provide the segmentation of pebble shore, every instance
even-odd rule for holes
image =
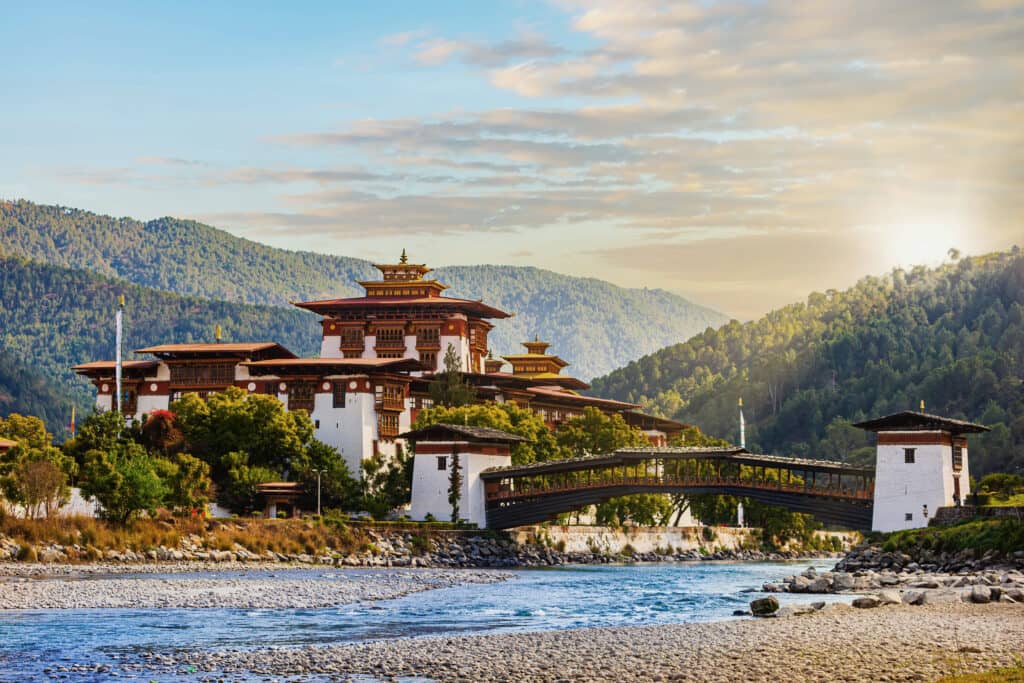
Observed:
[[[169,577],[139,576],[81,580],[76,574],[89,575],[104,574],[105,566],[71,567],[63,576],[41,580],[41,575],[30,571],[21,576],[0,578],[0,610],[59,609],[161,608],[172,609],[190,608],[297,609],[323,608],[356,602],[393,599],[417,592],[472,583],[495,583],[512,577],[508,572],[474,570],[355,570],[319,569],[315,578],[296,578],[282,573],[283,566],[272,567],[276,572],[245,567],[246,576],[188,576],[184,567]],[[229,568],[216,564],[216,571],[222,572]],[[168,573],[168,567],[160,567],[153,570]],[[50,572],[58,568],[46,567]]]
[[[1024,638],[1024,606],[957,604],[912,607],[895,605],[873,610],[857,610],[840,603],[807,615],[781,619],[739,620],[711,623],[612,628],[385,641],[332,647],[188,654],[172,661],[162,656],[157,662],[171,670],[193,666],[212,673],[207,680],[232,680],[231,673],[245,672],[266,676],[266,681],[323,674],[330,680],[390,680],[413,676],[443,682],[529,681],[539,683],[613,681],[617,683],[672,681],[759,681],[774,683],[814,681],[929,681],[959,671],[981,671],[1014,664],[1021,655]]]

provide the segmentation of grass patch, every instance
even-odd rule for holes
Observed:
[[[969,549],[982,553],[991,550],[1007,553],[1024,548],[1024,522],[1013,519],[995,519],[993,520],[970,520],[947,527],[931,527],[895,532],[889,535],[884,542],[884,549],[889,552],[923,549],[939,552],[956,552]]]
[[[329,551],[345,554],[359,550],[364,534],[341,523],[323,523],[317,520],[210,520],[198,518],[142,519],[123,526],[87,517],[58,517],[35,520],[8,517],[0,519],[0,533],[22,546],[25,560],[30,561],[35,547],[55,544],[63,546],[71,561],[88,561],[109,550],[143,552],[160,547],[171,549],[186,549],[193,544],[200,550],[235,550],[240,547],[260,556],[268,551],[286,555],[324,555]],[[82,550],[77,551],[71,546],[79,546]]]
[[[1014,667],[973,674],[960,674],[941,678],[938,683],[1024,683],[1024,667]]]

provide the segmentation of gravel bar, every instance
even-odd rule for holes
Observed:
[[[329,680],[390,680],[412,676],[443,682],[530,681],[540,683],[568,682],[747,681],[772,683],[814,681],[931,681],[949,673],[986,670],[1016,663],[1024,650],[1024,606],[1004,604],[953,604],[918,607],[893,606],[861,611],[844,604],[803,616],[678,625],[610,628],[382,641],[342,646],[184,654],[172,660],[158,656],[155,661],[172,669],[192,666],[213,673],[209,681],[244,673],[277,678],[323,675]]]
[[[60,609],[100,609],[123,608],[137,609],[224,608],[262,609],[300,609],[323,608],[361,601],[393,599],[417,592],[466,584],[499,582],[511,577],[511,573],[498,571],[421,569],[415,570],[376,570],[304,569],[314,576],[294,577],[281,566],[276,566],[277,576],[272,572],[252,572],[253,576],[193,576],[183,573],[165,577],[145,576],[98,578],[95,573],[89,578],[72,575],[56,578],[0,578],[0,610]]]

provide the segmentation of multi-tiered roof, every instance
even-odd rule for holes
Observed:
[[[433,271],[425,265],[408,263],[408,258],[404,250],[398,264],[374,265],[383,274],[381,279],[358,282],[365,290],[365,296],[292,303],[296,306],[329,317],[341,319],[364,319],[368,316],[383,314],[390,317],[413,316],[427,312],[434,314],[464,313],[468,317],[501,319],[511,317],[511,314],[485,304],[480,301],[441,296],[447,286],[434,279],[425,279],[426,274]]]

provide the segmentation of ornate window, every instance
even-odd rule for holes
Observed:
[[[333,408],[345,408],[346,404],[346,384],[342,381],[337,381],[333,383]]]
[[[340,343],[343,348],[348,348],[357,347],[362,349],[364,345],[364,333],[362,329],[358,328],[342,328],[340,336]]]
[[[397,436],[399,432],[399,413],[383,412],[378,414],[378,432],[380,438],[393,438]]]
[[[178,385],[203,386],[216,385],[228,385],[233,383],[235,378],[235,363],[205,363],[203,364],[173,364],[169,366],[171,383]]]
[[[312,414],[315,404],[315,385],[311,382],[293,382],[289,383],[288,392],[288,410],[305,410]]]
[[[442,471],[447,470],[447,456],[437,456],[437,470]]]
[[[405,333],[404,328],[385,328],[377,329],[375,333],[376,337],[376,346],[379,348],[404,348],[405,344]]]
[[[916,448],[904,448],[905,464],[914,464],[916,457]]]

